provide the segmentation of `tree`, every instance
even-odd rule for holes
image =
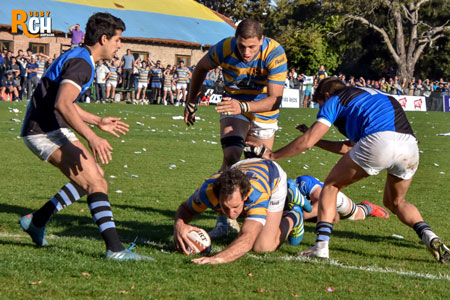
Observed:
[[[195,0],[198,2],[213,10],[214,10],[220,13],[236,22],[240,21],[246,18],[253,18],[263,23],[267,18],[270,12],[271,8],[270,1],[268,0],[204,0]]]
[[[358,22],[379,33],[390,54],[397,65],[397,76],[410,79],[414,74],[416,64],[426,48],[433,48],[437,40],[444,37],[450,33],[450,21],[449,16],[450,6],[449,1],[413,0],[374,0],[370,1],[352,0],[348,1],[325,1],[330,5],[340,12],[344,23]]]
[[[264,34],[277,40],[285,49],[288,59],[289,66],[297,69],[306,74],[315,74],[320,65],[324,64],[329,72],[336,69],[341,61],[337,51],[331,48],[327,40],[327,33],[332,30],[336,30],[336,19],[332,17],[324,16],[320,2],[313,0],[279,0],[269,16],[269,20],[264,27]]]

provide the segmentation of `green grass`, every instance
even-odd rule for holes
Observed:
[[[314,243],[314,223],[307,223],[304,241],[296,248],[285,243],[277,252],[266,254],[248,254],[235,262],[223,265],[201,266],[192,264],[189,257],[174,252],[172,242],[174,213],[180,203],[185,200],[204,179],[220,168],[222,157],[219,136],[218,116],[212,107],[201,107],[197,113],[202,119],[188,129],[181,120],[174,120],[172,116],[182,116],[183,108],[179,107],[90,104],[82,107],[89,111],[104,116],[122,116],[130,125],[130,132],[123,138],[108,137],[113,147],[113,161],[103,167],[109,183],[110,197],[119,233],[124,243],[129,244],[137,237],[137,252],[157,258],[157,263],[143,262],[116,263],[104,260],[104,244],[90,215],[85,198],[54,217],[47,227],[49,248],[35,248],[30,238],[21,231],[17,223],[19,217],[42,206],[67,181],[54,167],[37,159],[18,137],[21,123],[15,123],[11,119],[22,119],[26,108],[24,103],[2,103],[0,107],[1,154],[0,183],[0,299],[260,299],[446,299],[450,293],[450,266],[436,263],[411,229],[406,227],[394,216],[387,220],[370,218],[360,222],[342,221],[334,227],[330,250],[331,260],[304,262],[297,254]],[[450,137],[435,136],[448,131],[448,114],[437,112],[407,114],[420,141],[421,161],[407,198],[418,207],[424,218],[443,239],[450,243],[450,207],[448,203],[450,175]],[[279,161],[290,178],[307,174],[323,179],[340,157],[316,148],[296,157]],[[277,132],[275,148],[281,147],[298,135],[295,126],[302,123],[311,125],[318,110],[308,109],[283,109],[280,116],[281,130]],[[386,174],[382,173],[348,187],[344,192],[357,202],[365,200],[380,204]],[[215,225],[215,213],[208,212],[194,220],[194,224],[209,230]],[[213,252],[223,249],[232,238],[213,243]],[[326,135],[330,139],[342,139],[341,135],[334,128]],[[402,235],[404,239],[393,238],[393,234]],[[334,287],[334,292],[326,292],[328,286]],[[21,111],[14,114],[13,107]]]

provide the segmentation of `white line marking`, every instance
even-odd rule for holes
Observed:
[[[414,277],[424,278],[434,280],[445,280],[450,281],[450,274],[443,274],[436,275],[424,273],[418,273],[413,271],[409,271],[397,270],[389,268],[382,268],[374,266],[356,266],[346,265],[335,260],[322,260],[299,256],[266,257],[254,255],[255,254],[248,254],[247,257],[249,257],[260,260],[291,261],[307,262],[315,264],[329,265],[334,266],[345,269],[357,270],[362,271],[368,272],[385,273],[390,273],[407,276]]]

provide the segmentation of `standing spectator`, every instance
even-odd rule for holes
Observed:
[[[172,85],[174,81],[174,75],[170,65],[168,65],[163,74],[164,76],[163,95],[163,104],[166,105],[167,105],[167,103],[166,99],[168,92],[170,96],[170,104],[172,105],[174,104],[172,88]]]
[[[297,72],[296,71],[295,67],[292,67],[291,70],[293,78],[297,78],[298,76]]]
[[[422,84],[422,80],[420,79],[418,79],[415,85],[414,96],[422,96],[424,91],[424,88]]]
[[[312,90],[315,79],[315,77],[313,76],[305,76],[304,79],[303,83],[305,86],[305,96],[303,102],[303,108],[307,108],[309,104],[309,102],[312,97]]]
[[[155,65],[151,67],[150,72],[151,70],[151,82],[152,98],[153,104],[160,104],[161,100],[162,73],[161,64],[160,60],[158,60]]]
[[[317,78],[319,81],[323,79],[328,77],[328,75],[325,69],[324,65],[321,65],[318,70],[317,77]]]
[[[109,70],[109,72],[107,75],[106,80],[106,96],[107,100],[115,101],[115,90],[117,86],[117,84],[121,82],[121,78],[119,74],[120,73],[120,69],[118,60],[115,58],[113,58],[111,63],[112,64],[108,66]]]
[[[363,77],[359,77],[361,78],[354,84],[358,87],[365,87],[366,85],[365,79]]]
[[[141,103],[144,103],[146,94],[147,87],[149,79],[149,75],[150,69],[146,60],[142,61],[142,65],[140,67],[139,64],[141,60],[139,57],[135,63],[135,65],[138,70],[138,87],[137,91],[136,100],[141,100]],[[142,97],[141,94],[141,90],[142,92]]]
[[[104,64],[102,59],[100,59],[97,65],[95,70],[96,88],[96,102],[99,103],[97,102],[105,103],[106,97],[106,78],[109,71],[108,67]]]
[[[186,91],[188,82],[191,75],[191,73],[187,67],[185,67],[185,65],[184,61],[180,61],[179,66],[176,70],[177,74],[177,91],[176,104],[174,105],[178,106],[180,101],[183,106],[185,106],[186,98]]]
[[[45,65],[45,69],[48,69],[51,65],[53,63],[54,59],[50,57],[51,58],[47,58],[49,59],[47,60]]]
[[[131,50],[127,48],[127,54],[122,56],[121,64],[122,68],[122,87],[125,89],[130,89],[131,87],[131,78],[133,66],[133,64],[135,60],[134,56],[131,54]]]
[[[81,31],[79,23],[69,27],[69,31],[72,33],[71,43],[71,47],[72,49],[81,45],[84,41],[84,35],[83,31]]]
[[[47,60],[49,57],[41,53],[37,53],[39,54],[36,54],[37,59],[36,62],[38,65],[38,69],[37,76],[39,80],[41,79],[46,69],[45,65],[46,67]]]
[[[432,91],[432,84],[431,84],[429,79],[427,77],[423,83],[423,94],[425,97],[429,97]]]
[[[27,100],[30,100],[33,92],[39,81],[37,74],[39,67],[37,63],[36,62],[36,57],[32,54],[31,57],[29,64],[28,62],[26,66],[27,80]]]
[[[22,99],[22,93],[21,78],[20,73],[21,75],[22,68],[21,64],[17,61],[16,57],[12,57],[11,60],[11,64],[9,69],[13,72],[13,82],[14,86],[17,90],[19,94],[18,98],[20,102]]]
[[[408,86],[408,90],[407,95],[412,96],[414,95],[414,92],[416,88],[415,86],[416,86],[415,82],[415,78],[412,78]]]
[[[12,70],[8,70],[5,72],[5,76],[1,79],[0,90],[0,95],[2,96],[2,100],[7,101],[13,101],[11,100],[18,101],[19,99],[19,95],[17,87],[14,86],[14,82],[13,75],[14,71]]]
[[[355,86],[355,78],[354,76],[350,76],[350,77],[347,83],[345,84],[348,86]]]

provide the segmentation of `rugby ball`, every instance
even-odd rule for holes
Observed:
[[[187,250],[192,254],[207,254],[210,252],[211,248],[211,241],[210,237],[207,232],[203,229],[200,229],[200,231],[191,231],[187,234],[188,238],[194,246],[194,249],[190,249],[190,247],[187,247]]]

